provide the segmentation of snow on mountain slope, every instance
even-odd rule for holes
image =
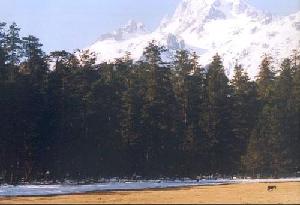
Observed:
[[[132,22],[134,23],[133,27],[136,28],[135,24],[136,25],[143,25],[140,23],[135,23],[134,21],[130,20],[126,26],[119,29],[110,34],[105,34],[95,43],[87,49],[95,53],[98,58],[98,62],[105,61],[113,61],[114,59],[123,57],[127,51],[131,53],[132,58],[137,60],[141,57],[144,49],[152,40],[156,40],[159,44],[166,46],[169,50],[185,49],[184,41],[178,41],[177,37],[170,33],[166,35],[160,32],[148,32],[143,26],[143,29],[137,29],[129,30],[132,32],[128,32],[126,28],[132,27]]]
[[[144,49],[150,41],[155,40],[161,45],[165,46],[172,51],[179,49],[186,49],[197,52],[200,56],[200,64],[207,65],[211,60],[212,56],[218,52],[222,56],[228,76],[231,77],[233,73],[233,68],[237,59],[243,65],[253,79],[257,74],[262,55],[266,53],[272,55],[274,59],[274,63],[277,64],[284,58],[290,56],[292,49],[300,49],[300,11],[294,14],[285,17],[277,16],[261,11],[253,7],[243,0],[182,0],[172,17],[165,17],[161,22],[160,26],[153,32],[148,32],[142,23],[138,23],[131,21],[125,26],[109,34],[102,35],[100,39],[87,49],[96,53],[98,62],[105,61],[110,61],[124,56],[127,51],[132,54],[133,59],[137,60],[140,59]]]

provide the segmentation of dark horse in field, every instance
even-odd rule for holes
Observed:
[[[273,186],[275,185],[271,186],[268,186],[267,190],[269,191],[273,191],[273,190],[277,189],[277,186]]]

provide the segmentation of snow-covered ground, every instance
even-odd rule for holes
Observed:
[[[120,182],[114,182],[104,183],[85,185],[63,184],[53,185],[20,185],[16,186],[8,185],[4,185],[0,186],[0,196],[33,196],[58,195],[90,192],[99,191],[122,190],[136,190],[156,188],[160,188],[181,187],[188,186],[211,185],[229,184],[240,183],[246,183],[269,182],[300,182],[300,178],[286,178],[284,179],[239,179],[233,180],[229,179],[207,180],[176,180],[172,181],[162,180],[148,180],[146,181],[142,180],[134,182],[128,182],[124,181]]]

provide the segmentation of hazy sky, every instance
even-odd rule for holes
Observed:
[[[130,19],[143,22],[150,31],[159,25],[160,20],[167,14],[172,14],[180,0],[0,0],[0,22],[3,21],[10,23],[14,21],[22,28],[21,34],[24,35],[32,34],[40,38],[46,51],[65,49],[71,51],[77,48],[82,48],[87,46],[94,42],[100,35],[114,30],[124,24]],[[285,15],[300,10],[300,0],[247,0],[250,4],[258,8],[269,11],[276,14]]]

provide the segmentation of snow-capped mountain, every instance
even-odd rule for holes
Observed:
[[[233,67],[237,59],[244,66],[251,77],[254,78],[257,74],[262,55],[266,53],[272,55],[274,59],[274,63],[277,64],[284,58],[290,56],[292,49],[300,49],[300,11],[294,14],[287,16],[276,16],[257,9],[250,5],[245,0],[182,0],[173,15],[162,20],[159,26],[155,31],[149,32],[142,23],[137,23],[134,21],[129,21],[127,25],[109,34],[102,35],[98,41],[86,49],[96,53],[98,61],[109,61],[123,56],[128,50],[132,55],[133,59],[138,60],[142,55],[144,49],[150,41],[155,40],[161,45],[166,46],[171,52],[180,49],[186,49],[197,52],[200,56],[200,63],[204,65],[208,64],[214,54],[218,53],[222,56],[228,76],[232,76]]]
[[[99,41],[112,40],[119,41],[131,38],[133,38],[140,34],[144,34],[147,33],[147,32],[143,23],[137,22],[136,22],[133,20],[129,20],[127,24],[126,25],[121,27],[117,30],[112,33],[104,34],[99,38]]]

